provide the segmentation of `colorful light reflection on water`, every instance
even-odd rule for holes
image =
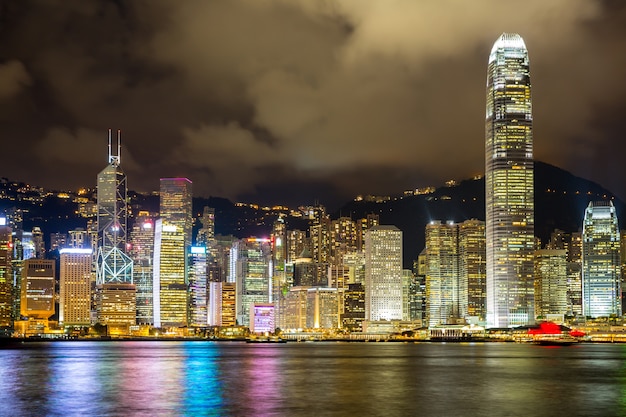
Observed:
[[[514,416],[592,415],[611,416],[626,415],[626,345],[583,345],[548,349],[540,346],[508,344],[293,343],[273,345],[202,342],[65,342],[29,344],[28,348],[0,350],[0,415],[15,416],[179,416],[335,416],[368,415],[402,416],[409,415],[438,416],[460,415],[469,416],[501,415]]]

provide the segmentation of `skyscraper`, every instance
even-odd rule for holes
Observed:
[[[155,225],[153,291],[154,327],[177,326],[186,326],[188,322],[188,304],[187,300],[188,278],[188,249],[191,245],[192,228],[193,224],[192,209],[192,182],[186,178],[162,178],[160,182],[160,218]]]
[[[528,51],[523,40],[518,34],[503,33],[494,44],[489,57],[486,96],[486,161],[485,165],[486,201],[486,304],[488,326],[505,327],[531,323],[534,319],[533,259],[534,243],[534,203],[532,113]]]
[[[365,320],[369,321],[390,320],[402,320],[402,232],[394,226],[374,226],[366,231],[365,246]]]
[[[130,239],[131,245],[129,250],[129,254],[134,263],[133,268],[134,283],[136,287],[137,319],[138,324],[153,324],[153,255],[154,249],[154,220],[152,215],[148,212],[144,211],[140,211],[136,217],[133,227],[130,233]]]
[[[135,288],[133,282],[133,264],[131,258],[126,254],[127,234],[128,202],[126,177],[120,166],[121,139],[119,130],[117,138],[117,154],[112,154],[112,145],[111,130],[109,130],[109,163],[97,176],[97,206],[98,210],[97,225],[96,294],[96,309],[98,322],[104,324],[111,323],[131,325],[135,323]],[[128,304],[129,299],[133,299],[133,305]]]
[[[98,207],[97,226],[98,230],[97,285],[112,283],[132,283],[132,261],[126,254],[127,232],[128,202],[126,177],[120,166],[121,159],[120,155],[121,147],[119,130],[117,144],[117,155],[112,154],[111,132],[109,129],[109,164],[98,174],[97,183],[97,203]]]
[[[207,312],[208,302],[207,297],[208,293],[207,260],[207,250],[205,246],[191,246],[189,256],[189,269],[188,274],[189,286],[189,326],[206,327],[208,324],[208,317]]]
[[[452,222],[442,223],[438,221],[431,221],[426,227],[425,234],[426,256],[426,285],[429,326],[435,326],[445,324],[453,324],[455,319],[460,318],[459,279],[458,232],[458,226]]]
[[[250,323],[250,308],[255,303],[267,303],[272,301],[271,296],[271,247],[269,239],[247,238],[234,243],[231,249],[231,264],[229,282],[236,282],[236,312],[238,324],[247,327]]]
[[[582,303],[584,316],[599,317],[606,317],[612,315],[621,316],[620,245],[620,235],[615,208],[611,202],[591,202],[585,211],[583,224],[582,263]]]
[[[55,289],[55,261],[32,258],[25,261],[22,270],[21,301],[21,315],[30,319],[41,320],[46,320],[55,313],[54,297]]]
[[[79,325],[90,326],[92,266],[92,252],[91,248],[64,248],[60,250],[60,280],[59,287],[60,291],[59,312],[59,322],[66,326],[71,325]]]
[[[11,269],[12,245],[12,233],[11,229],[7,224],[5,217],[0,217],[0,328],[10,326],[12,322],[12,311],[13,299]]]
[[[549,315],[554,314],[563,315],[567,313],[569,308],[568,297],[567,264],[567,250],[544,249],[535,251],[535,300],[536,316],[545,318]]]

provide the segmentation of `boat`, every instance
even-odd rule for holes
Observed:
[[[246,343],[284,343],[288,342],[286,340],[276,336],[269,336],[267,337],[264,336],[260,337],[251,337],[246,339]]]
[[[533,339],[533,343],[538,345],[547,346],[567,346],[579,343],[579,339],[573,337],[566,334],[547,334],[538,336]]]

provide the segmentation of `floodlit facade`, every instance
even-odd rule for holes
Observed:
[[[190,248],[189,263],[189,325],[197,327],[206,327],[208,324],[208,313],[207,309],[208,303],[207,294],[208,296],[207,263],[207,251],[205,246],[193,246]]]
[[[12,320],[12,279],[11,274],[12,238],[12,233],[11,228],[7,225],[5,217],[0,217],[0,328],[11,326]]]
[[[158,328],[186,326],[188,318],[187,288],[188,284],[187,269],[187,256],[185,252],[185,245],[184,234],[177,226],[165,224],[162,218],[155,221],[155,238],[153,270],[153,304],[154,326]]]
[[[373,226],[366,232],[365,245],[365,312],[367,321],[392,320],[402,320],[402,232],[394,226]]]
[[[54,299],[55,293],[55,261],[32,258],[25,261],[22,269],[21,298],[20,312],[22,316],[30,319],[45,320],[54,315],[55,311]]]
[[[493,327],[505,327],[528,324],[534,321],[533,259],[534,247],[534,179],[531,89],[528,52],[522,38],[517,34],[503,33],[494,44],[489,57],[486,93],[486,155],[485,172],[486,194],[486,293],[487,323]]]
[[[249,327],[251,333],[259,334],[270,333],[274,333],[276,328],[275,313],[275,309],[274,304],[268,303],[255,303],[251,306]]]
[[[451,319],[460,318],[459,306],[460,302],[459,293],[458,226],[453,222],[442,223],[439,221],[431,221],[426,227],[425,231],[426,259],[426,286],[428,317],[430,326],[452,323]]]
[[[188,251],[191,244],[193,220],[192,215],[192,182],[186,178],[161,178],[160,183],[160,217],[155,224],[155,235],[153,271],[153,310],[155,327],[181,327],[188,325],[188,301],[187,297],[188,283]]]
[[[137,324],[153,324],[154,320],[153,313],[153,269],[154,247],[154,220],[150,213],[144,211],[140,211],[137,216],[130,234],[130,244],[129,254],[133,262],[133,280],[136,287],[137,319]]]
[[[231,264],[229,281],[236,283],[237,292],[236,301],[237,321],[239,325],[247,325],[251,322],[249,315],[251,306],[255,303],[267,303],[272,302],[271,297],[272,290],[271,285],[271,247],[269,239],[248,238],[235,242],[231,249]]]
[[[612,315],[621,316],[621,302],[620,245],[620,236],[616,212],[612,202],[591,202],[585,211],[583,224],[582,261],[582,303],[584,316],[605,317]]]
[[[567,254],[567,250],[551,249],[542,249],[535,252],[535,300],[536,316],[545,318],[549,315],[565,315],[570,308],[568,300]]]
[[[477,317],[480,322],[484,321],[486,317],[485,295],[486,289],[486,253],[485,222],[474,219],[470,219],[459,224],[459,258],[460,256],[459,268],[460,278],[463,291],[467,288],[466,294],[461,294],[462,299],[467,298],[467,307],[463,314],[472,317]]]
[[[66,326],[71,325],[81,325],[86,326],[90,325],[91,297],[92,265],[92,252],[91,248],[65,248],[60,250],[60,274],[59,291],[60,295],[59,308],[59,322]]]

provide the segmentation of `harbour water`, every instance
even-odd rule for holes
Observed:
[[[216,342],[29,342],[24,348],[0,350],[0,415],[15,416],[382,416],[626,416],[626,344],[585,344],[563,347],[552,347],[507,343],[335,343],[329,342],[270,344],[256,344]]]

